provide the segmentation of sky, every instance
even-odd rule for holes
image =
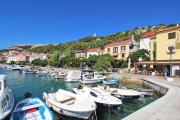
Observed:
[[[18,44],[29,44],[46,43],[44,44],[62,43],[77,40],[83,37],[93,35],[95,32],[98,36],[109,35],[117,32],[124,31],[138,27],[150,25],[156,25],[162,23],[167,24],[176,23],[180,23],[180,0],[0,0],[0,49],[6,48],[11,45]]]

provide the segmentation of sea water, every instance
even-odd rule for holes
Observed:
[[[54,90],[63,89],[71,91],[72,89],[73,88],[78,86],[80,84],[78,83],[67,83],[62,79],[58,79],[58,80],[51,78],[47,76],[39,76],[35,74],[25,74],[21,73],[18,71],[11,71],[7,69],[0,69],[0,74],[4,74],[8,76],[8,78],[7,83],[9,88],[12,89],[15,95],[15,101],[16,103],[21,100],[24,99],[24,95],[27,91],[28,92],[32,93],[33,97],[38,97],[42,98],[42,93],[45,91]],[[119,113],[113,113],[109,111],[111,110],[106,109],[102,109],[99,111],[97,111],[97,119],[100,120],[119,120],[134,112],[150,103],[159,98],[157,95],[155,95],[151,97],[146,97],[140,98],[140,101],[136,103],[128,102],[123,102],[123,111]],[[58,120],[77,120],[74,118],[72,118],[65,116],[60,115],[54,112],[55,119]],[[143,86],[138,86],[141,87]]]

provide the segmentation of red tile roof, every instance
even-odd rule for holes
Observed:
[[[80,51],[75,51],[75,53],[85,53],[87,51],[85,50],[78,50]]]
[[[105,45],[108,47],[121,45],[125,45],[130,44],[131,41],[129,40],[120,40],[122,41],[112,42],[112,43]]]
[[[151,32],[146,32],[143,36],[143,38],[146,38],[151,37],[156,35],[156,32],[154,31],[149,31]]]
[[[99,48],[89,48],[89,50],[88,48],[86,52],[102,52],[104,51]]]
[[[3,53],[0,53],[0,57],[3,57],[4,56]]]
[[[180,28],[179,24],[178,26],[175,26],[162,29],[158,30],[157,33],[165,31],[174,30],[178,29],[179,28]]]

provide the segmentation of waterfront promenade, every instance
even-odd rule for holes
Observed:
[[[168,92],[162,97],[148,105],[137,111],[124,118],[123,120],[180,120],[180,78],[174,78],[174,81],[167,81],[164,77],[154,76],[148,76],[142,75],[130,74],[127,73],[122,75],[122,76],[127,77],[133,79],[144,79],[158,85],[168,88]],[[113,74],[113,76],[117,76],[119,74]]]

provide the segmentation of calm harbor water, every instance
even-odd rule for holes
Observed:
[[[41,97],[42,99],[42,93],[45,91],[47,91],[53,88],[55,90],[59,89],[59,88],[71,91],[72,87],[76,87],[80,84],[78,83],[67,83],[62,80],[56,80],[46,76],[38,76],[34,74],[23,74],[18,72],[20,71],[10,71],[6,69],[0,69],[0,74],[4,74],[8,76],[8,87],[12,89],[14,91],[16,103],[21,100],[24,99],[24,93],[27,92],[27,91],[32,93],[33,95],[33,97]],[[146,105],[152,102],[157,99],[158,99],[158,96],[154,95],[155,96],[140,98],[142,99],[138,102],[137,103],[123,102],[123,112],[119,113],[112,113],[107,110],[105,110],[97,111],[97,116],[98,120],[119,120],[132,113],[136,111]],[[70,118],[65,116],[62,116],[56,113],[54,113],[55,119],[58,120],[75,120],[74,118]],[[139,85],[135,87],[143,87]]]

